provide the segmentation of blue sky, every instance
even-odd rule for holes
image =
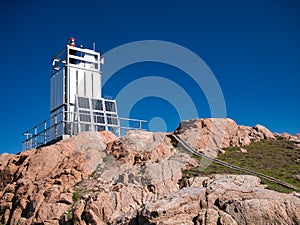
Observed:
[[[176,43],[192,51],[202,58],[213,72],[223,92],[228,117],[232,118],[239,124],[252,126],[259,123],[264,125],[274,132],[284,132],[295,133],[300,132],[300,67],[300,2],[295,0],[278,0],[226,1],[218,0],[204,1],[200,0],[188,1],[99,1],[47,1],[4,1],[0,2],[1,48],[0,62],[1,68],[1,78],[0,87],[1,109],[0,152],[21,152],[22,132],[49,117],[49,104],[51,65],[51,58],[65,46],[69,37],[75,36],[78,44],[92,47],[92,43],[96,41],[96,49],[104,53],[120,45],[139,40],[161,40]],[[142,76],[158,74],[180,84],[198,103],[200,117],[209,117],[210,113],[206,100],[201,90],[181,71],[176,68],[158,63],[138,63],[127,67],[117,73],[104,89],[104,95],[115,97],[118,91],[129,82]],[[132,109],[130,116],[148,120],[154,117],[165,118],[168,130],[176,129],[179,118],[173,106],[163,99],[153,97],[142,99]]]

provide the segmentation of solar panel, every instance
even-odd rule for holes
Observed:
[[[84,110],[79,110],[79,121],[82,122],[91,122],[91,116],[90,111]]]
[[[89,98],[81,97],[78,96],[77,100],[78,102],[78,107],[81,108],[90,109]]]
[[[93,110],[98,110],[102,111],[103,109],[103,104],[102,106],[103,102],[104,101],[97,99],[90,99],[92,100],[92,104]]]
[[[119,121],[117,113],[116,100],[110,100],[102,98],[100,99],[96,99],[78,96],[76,96],[76,104],[75,104],[78,121],[78,132],[87,131],[115,130],[115,128],[119,128]]]
[[[105,100],[105,110],[111,112],[116,112],[115,102],[111,101]]]

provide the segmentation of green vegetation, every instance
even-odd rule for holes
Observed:
[[[300,173],[300,148],[298,148],[292,143],[286,140],[281,139],[277,140],[254,142],[243,148],[247,149],[247,153],[242,153],[239,149],[239,147],[230,147],[226,149],[226,154],[218,154],[218,159],[231,164],[258,172],[278,179],[295,186],[299,192],[300,190],[300,183],[295,176]],[[212,162],[210,166],[203,171],[200,172],[198,168],[194,168],[183,171],[186,177],[215,174],[241,174],[243,173]],[[281,192],[291,192],[292,190],[262,178],[262,183],[268,185],[267,188]]]
[[[94,178],[94,179],[98,177],[99,177],[99,176],[104,170],[111,165],[111,163],[112,159],[113,161],[112,156],[108,155],[110,154],[106,152],[106,156],[103,159],[102,163],[100,163],[98,164],[96,169],[90,174],[89,173],[89,178]]]
[[[73,214],[72,210],[75,204],[80,200],[84,198],[84,193],[79,190],[75,190],[73,193],[72,197],[73,203],[71,207],[65,212],[64,212],[62,216],[66,216],[67,220],[71,223],[69,224],[73,224],[72,219],[73,221]],[[78,186],[80,183],[82,182],[78,182]]]
[[[103,161],[104,163],[109,162],[109,161],[111,158],[109,154],[107,154],[103,159]]]
[[[73,219],[72,208],[70,208],[67,212],[63,213],[67,216],[67,220],[70,221]]]
[[[72,199],[74,203],[75,203],[84,197],[83,196],[83,195],[81,191],[77,190],[73,192]]]
[[[95,170],[90,174],[89,175],[88,177],[91,178],[95,178],[97,174],[97,169]]]
[[[66,211],[63,213],[61,217],[66,218],[67,218],[68,223],[66,224],[73,224],[73,214],[72,210],[73,206],[71,207]]]

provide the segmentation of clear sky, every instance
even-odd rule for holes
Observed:
[[[175,43],[188,49],[198,55],[211,69],[218,81],[225,99],[227,115],[239,124],[252,126],[256,124],[264,125],[274,132],[284,132],[295,133],[300,132],[300,67],[300,2],[296,0],[254,0],[248,1],[232,0],[156,1],[109,1],[95,0],[77,1],[33,0],[23,1],[17,0],[0,2],[1,48],[0,62],[1,68],[0,96],[1,100],[0,121],[0,152],[21,152],[23,138],[22,133],[49,116],[51,58],[65,46],[69,37],[76,37],[78,43],[91,48],[94,41],[97,50],[104,53],[116,47],[130,42],[144,40],[161,40]],[[197,105],[199,117],[210,117],[209,107],[201,89],[183,72],[174,67],[155,62],[149,63],[144,62],[131,65],[116,73],[105,88],[103,95],[115,97],[125,84],[141,77],[152,75],[169,78],[184,88],[195,102],[198,97]],[[155,117],[164,118],[168,130],[175,129],[180,121],[174,106],[160,96],[143,98],[132,108],[130,116],[150,120]]]

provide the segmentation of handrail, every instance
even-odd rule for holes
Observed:
[[[23,142],[23,150],[38,147],[46,144],[66,135],[73,136],[80,132],[79,125],[85,124],[89,125],[91,130],[98,130],[97,126],[102,126],[106,129],[113,131],[117,136],[121,136],[121,134],[125,134],[128,130],[147,130],[142,128],[147,121],[143,120],[124,118],[117,117],[113,116],[92,114],[91,113],[65,112],[62,111],[53,115],[49,118],[23,133],[26,138]],[[79,118],[82,115],[90,116],[90,121],[80,121]],[[99,122],[98,118],[104,119],[104,122]],[[125,120],[128,124],[122,124]],[[135,123],[130,126],[130,122]],[[75,120],[69,118],[78,118]],[[67,114],[67,117],[62,116]],[[62,118],[68,118],[66,120]]]
[[[30,129],[24,132],[23,135],[27,134],[25,133],[30,133],[30,131],[32,131],[38,127],[42,125],[43,125],[48,122],[52,119],[58,116],[58,115],[63,113],[64,112],[61,112],[57,113],[47,119],[42,122],[41,122]]]
[[[182,145],[185,149],[194,155],[203,157],[204,158],[212,161],[216,163],[235,170],[240,171],[260,177],[278,184],[289,188],[294,190],[298,190],[297,189],[296,187],[292,185],[275,178],[270,176],[266,175],[247,169],[234,165],[227,163],[218,159],[207,156],[194,150],[190,145],[186,143],[186,141],[182,139],[179,135],[174,134],[170,134],[170,136],[174,137],[176,141]]]

